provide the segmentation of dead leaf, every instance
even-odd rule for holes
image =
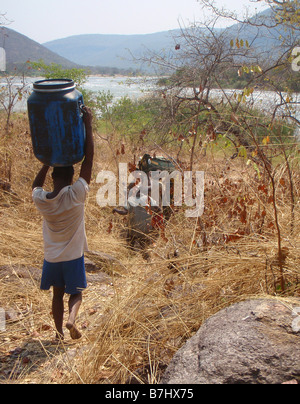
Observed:
[[[31,361],[32,360],[28,357],[24,357],[22,360],[22,364],[25,365],[30,363]]]
[[[232,113],[231,115],[231,119],[235,124],[240,125],[239,119],[238,118],[236,114]]]
[[[110,234],[112,233],[113,225],[113,221],[111,220],[108,228],[107,233]]]
[[[248,223],[247,222],[247,212],[245,207],[240,216],[240,221],[244,224]]]
[[[280,182],[280,185],[285,186],[286,184],[285,179],[283,178],[281,178],[279,182]]]

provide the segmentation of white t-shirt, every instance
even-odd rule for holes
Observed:
[[[43,228],[44,246],[44,250],[45,260],[52,263],[71,261],[82,257],[88,249],[85,227],[84,214],[84,205],[89,189],[87,182],[83,178],[79,178],[73,185],[63,188],[57,196],[53,199],[47,199],[47,192],[40,188],[35,188],[32,194],[33,200],[37,208],[44,218]]]

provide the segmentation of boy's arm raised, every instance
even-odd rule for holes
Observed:
[[[32,185],[32,189],[34,189],[38,187],[40,187],[42,188],[45,182],[46,177],[50,167],[45,165],[44,165],[37,175]]]
[[[81,179],[82,177],[89,185],[91,181],[93,162],[94,156],[94,143],[92,127],[92,114],[91,110],[87,107],[84,107],[84,120],[86,131],[85,157],[81,167],[80,175]]]

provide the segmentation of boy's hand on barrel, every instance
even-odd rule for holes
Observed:
[[[85,107],[82,108],[84,115],[83,113],[83,118],[85,125],[92,125],[92,123],[93,117],[92,112],[90,108],[85,106]]]

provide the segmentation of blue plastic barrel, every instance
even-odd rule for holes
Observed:
[[[46,165],[54,167],[64,167],[71,166],[79,162],[84,158],[85,138],[85,128],[83,120],[83,114],[81,109],[84,103],[82,94],[76,89],[73,81],[68,79],[39,80],[33,84],[33,91],[28,100],[27,104],[31,135],[34,154],[39,161]]]

